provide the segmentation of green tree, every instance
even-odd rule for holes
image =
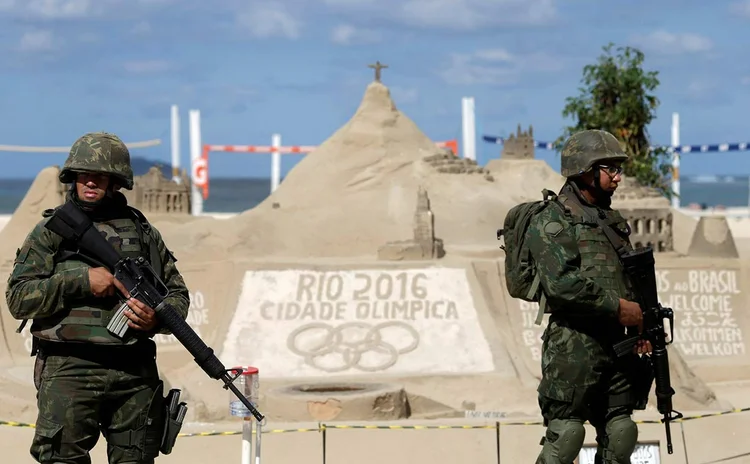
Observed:
[[[659,84],[657,71],[643,71],[644,54],[639,50],[629,47],[618,47],[614,56],[612,52],[614,45],[610,43],[604,49],[596,64],[584,66],[579,97],[568,97],[562,113],[564,117],[573,117],[576,125],[566,127],[563,135],[556,141],[559,148],[569,135],[580,130],[601,129],[610,132],[621,141],[630,159],[623,165],[625,175],[636,178],[643,185],[656,188],[670,199],[672,195],[668,177],[671,172],[671,157],[664,146],[651,150],[647,127],[654,118],[659,101],[653,93]]]

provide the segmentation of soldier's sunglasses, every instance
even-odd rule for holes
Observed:
[[[620,174],[622,174],[623,170],[622,166],[617,166],[599,165],[600,169],[605,171],[606,173],[612,177],[614,177]]]

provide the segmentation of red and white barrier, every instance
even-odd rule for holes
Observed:
[[[282,146],[280,134],[273,134],[271,145],[224,145],[202,144],[200,129],[200,110],[190,110],[190,146],[192,190],[192,215],[198,215],[202,213],[203,200],[207,199],[209,195],[209,168],[208,161],[210,152],[244,153],[251,154],[272,154],[271,179],[271,192],[275,191],[280,182],[281,172],[281,154],[306,154],[315,150],[318,146]],[[438,147],[450,149],[454,155],[458,155],[458,143],[456,139],[435,143]]]

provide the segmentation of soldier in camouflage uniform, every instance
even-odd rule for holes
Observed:
[[[543,335],[542,378],[537,392],[546,430],[537,464],[572,464],[579,453],[584,441],[584,422],[588,420],[597,430],[597,463],[628,464],[637,442],[638,428],[631,418],[633,410],[645,408],[650,380],[641,370],[644,364],[638,354],[650,352],[651,348],[647,342],[639,342],[633,352],[617,358],[612,345],[626,338],[627,331],[642,330],[642,312],[634,298],[614,245],[601,227],[611,227],[616,233],[618,245],[630,249],[628,222],[617,212],[610,208],[611,198],[621,179],[621,163],[628,158],[614,136],[604,131],[588,130],[573,134],[566,142],[561,152],[561,174],[568,179],[556,199],[530,221],[526,239],[538,272],[550,315],[549,323]]]
[[[96,445],[100,432],[106,437],[109,463],[151,464],[158,455],[163,429],[163,383],[157,373],[155,333],[170,333],[160,325],[153,309],[132,298],[127,299],[130,330],[121,339],[105,329],[115,310],[120,306],[127,291],[106,268],[98,267],[79,254],[74,246],[43,226],[53,211],[48,209],[17,252],[5,295],[13,318],[33,321],[30,331],[34,338],[36,359],[34,376],[39,410],[30,453],[38,463],[91,463],[89,452]],[[106,133],[88,133],[74,143],[60,174],[60,182],[71,185],[66,201],[75,202],[89,215],[97,228],[122,255],[132,257],[142,256],[149,260],[170,291],[167,301],[184,319],[187,315],[189,303],[188,290],[160,234],[139,211],[129,206],[120,188],[133,189],[133,176],[128,149],[117,136]]]

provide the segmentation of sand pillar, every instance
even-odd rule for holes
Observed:
[[[739,256],[732,234],[725,216],[720,216],[705,216],[701,217],[693,235],[688,252],[688,256],[714,258],[738,258]]]

